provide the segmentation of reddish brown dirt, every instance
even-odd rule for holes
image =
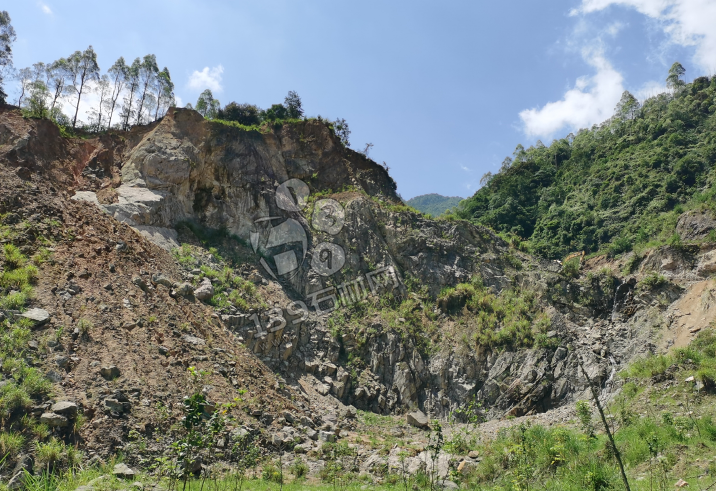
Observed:
[[[171,297],[169,288],[151,283],[152,274],[161,273],[175,282],[181,278],[172,256],[90,204],[68,200],[86,165],[94,159],[104,159],[105,165],[116,166],[115,157],[107,157],[106,147],[136,135],[69,140],[61,138],[56,126],[48,121],[24,120],[17,111],[0,108],[0,217],[10,214],[22,221],[13,240],[28,256],[45,246],[52,248],[52,260],[42,265],[31,306],[47,309],[52,315],[51,321],[31,335],[40,344],[34,363],[46,373],[53,372],[58,379],[50,401],[70,400],[77,401],[87,420],[78,436],[84,448],[105,457],[125,444],[130,430],[167,443],[171,426],[180,420],[182,397],[203,388],[211,401],[220,404],[238,401],[237,407],[230,412],[241,422],[256,426],[263,426],[250,414],[255,410],[274,415],[287,408],[297,415],[307,414],[308,403],[301,394],[280,387],[276,376],[224,329],[211,308],[201,302]],[[117,389],[129,395],[133,407],[128,415],[105,414],[101,401]],[[100,367],[114,364],[122,372],[119,378],[107,382],[100,374]],[[73,339],[72,332],[82,319],[92,324],[88,337]],[[187,370],[190,365],[210,372],[199,384],[193,381]],[[206,344],[196,346],[182,338],[186,335],[202,338]],[[64,370],[56,364],[57,355],[71,358]],[[61,348],[50,349],[46,343],[59,337]],[[80,292],[62,298],[69,285]],[[135,284],[138,277],[149,286],[144,291]],[[168,355],[160,354],[159,346],[168,348]],[[17,142],[26,137],[25,148]],[[293,401],[304,401],[301,409]],[[160,402],[168,411],[157,409]]]

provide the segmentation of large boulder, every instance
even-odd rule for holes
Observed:
[[[429,421],[427,416],[420,410],[416,410],[407,414],[406,417],[407,422],[411,425],[420,428],[424,428],[428,427]]]
[[[194,296],[199,300],[205,302],[211,300],[214,294],[214,290],[213,286],[211,282],[207,277],[202,282],[197,289],[194,290]]]

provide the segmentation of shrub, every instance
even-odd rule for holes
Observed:
[[[83,454],[72,445],[67,445],[63,442],[58,440],[53,437],[48,442],[36,442],[36,456],[35,460],[38,467],[44,467],[49,470],[54,470],[60,468],[68,468],[73,469],[80,465],[83,459]]]
[[[656,272],[651,272],[639,281],[637,288],[642,290],[649,289],[654,289],[659,287],[667,283],[668,281],[666,277]]]
[[[25,286],[21,291],[17,291],[6,296],[0,298],[0,308],[11,310],[19,310],[24,307],[32,296],[33,291],[31,286]]]
[[[280,468],[272,462],[268,462],[263,466],[262,473],[262,478],[264,481],[273,482],[279,484],[283,484],[283,474]]]
[[[291,468],[291,472],[297,479],[305,477],[308,475],[309,469],[307,465],[301,458],[297,458],[294,462]]]
[[[88,320],[83,318],[78,321],[77,326],[79,330],[81,336],[85,338],[89,337],[89,335],[92,329],[93,329],[93,324]]]
[[[575,278],[579,276],[579,272],[581,264],[581,261],[579,257],[575,257],[568,260],[563,263],[562,269],[562,273],[566,276],[571,278]]]
[[[37,442],[36,447],[36,463],[41,464],[39,465],[53,466],[62,459],[64,453],[65,447],[64,443],[52,438],[47,443]]]
[[[21,267],[25,265],[28,259],[21,253],[17,247],[11,244],[4,244],[3,251],[6,265],[10,269],[16,269]]]
[[[662,374],[672,365],[674,361],[672,357],[667,355],[652,355],[635,360],[625,371],[625,375],[638,378],[650,378],[656,375]]]
[[[28,286],[36,280],[38,272],[37,268],[33,265],[26,265],[26,266],[15,269],[4,271],[0,279],[0,287],[9,289],[22,290]]]
[[[7,455],[12,461],[22,450],[25,443],[25,437],[19,433],[11,432],[0,432],[0,462]]]
[[[32,403],[30,396],[24,388],[19,386],[13,382],[11,382],[0,388],[0,419],[7,419],[16,411],[30,407]]]

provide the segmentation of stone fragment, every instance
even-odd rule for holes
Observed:
[[[147,288],[147,284],[145,280],[139,276],[134,276],[132,279],[132,283],[139,288],[145,292]]]
[[[336,441],[336,437],[335,433],[326,431],[320,431],[318,437],[321,441],[333,443]]]
[[[17,462],[11,475],[13,476],[8,483],[7,488],[9,490],[17,490],[25,488],[25,480],[28,473],[32,474],[33,466],[33,460],[31,456],[26,454],[22,454],[17,458]]]
[[[52,428],[57,427],[64,427],[68,425],[68,419],[64,416],[54,413],[43,413],[40,418],[40,422],[43,423]]]
[[[188,297],[193,296],[193,286],[189,283],[185,282],[176,286],[174,292],[175,296]]]
[[[416,427],[421,428],[426,428],[429,422],[427,417],[421,410],[416,410],[406,415],[406,419],[409,424]]]
[[[447,480],[441,480],[437,482],[437,486],[439,489],[448,490],[457,490],[460,488],[459,487],[455,482]]]
[[[187,343],[196,346],[204,346],[206,343],[204,339],[190,335],[186,335],[182,336],[182,340]]]
[[[51,318],[49,312],[43,309],[38,308],[30,309],[22,314],[19,315],[33,322],[33,327],[38,327],[48,323]]]
[[[173,284],[171,280],[168,277],[161,273],[155,273],[152,277],[152,283],[156,285],[162,285],[168,288],[172,288]]]
[[[466,460],[462,460],[464,461],[461,461],[457,468],[458,472],[464,475],[469,474],[475,467],[475,463],[471,461]]]
[[[125,464],[121,463],[115,465],[112,473],[116,476],[124,479],[128,478],[132,478],[135,476],[135,472]]]
[[[78,407],[75,403],[68,401],[61,401],[54,404],[51,408],[52,412],[66,417],[72,419],[76,416],[78,411]]]
[[[205,278],[199,286],[199,287],[194,290],[194,295],[198,300],[203,301],[208,301],[213,297],[214,293],[214,288],[211,282],[208,278]]]
[[[100,369],[100,375],[107,380],[112,380],[118,378],[121,374],[119,368],[113,365],[109,366],[105,366]]]

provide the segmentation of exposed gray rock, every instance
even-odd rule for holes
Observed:
[[[426,428],[430,422],[427,417],[420,409],[415,411],[411,412],[406,415],[406,419],[409,424],[416,427],[422,428]]]
[[[211,282],[208,278],[204,278],[203,282],[193,291],[194,295],[198,300],[203,301],[209,301],[214,295],[214,288]]]
[[[133,478],[136,473],[129,467],[125,463],[115,464],[112,474],[120,478],[125,479]]]
[[[75,403],[68,401],[62,401],[55,403],[51,408],[51,412],[62,415],[70,419],[72,419],[76,416],[78,411],[78,407]]]
[[[176,286],[174,291],[175,295],[183,297],[192,297],[194,289],[190,283],[185,282]]]
[[[21,314],[20,315],[25,318],[31,320],[33,323],[34,327],[38,327],[48,323],[51,317],[48,311],[40,308],[32,308]]]
[[[195,336],[189,335],[188,334],[181,337],[182,340],[187,343],[197,347],[201,346],[205,346],[206,343],[204,339]]]
[[[168,288],[172,288],[173,284],[173,283],[170,278],[165,275],[161,273],[156,273],[152,275],[152,283],[156,285],[162,285]]]
[[[46,424],[51,428],[58,427],[66,427],[69,423],[68,418],[64,416],[58,414],[52,413],[43,413],[40,418],[40,422]]]

